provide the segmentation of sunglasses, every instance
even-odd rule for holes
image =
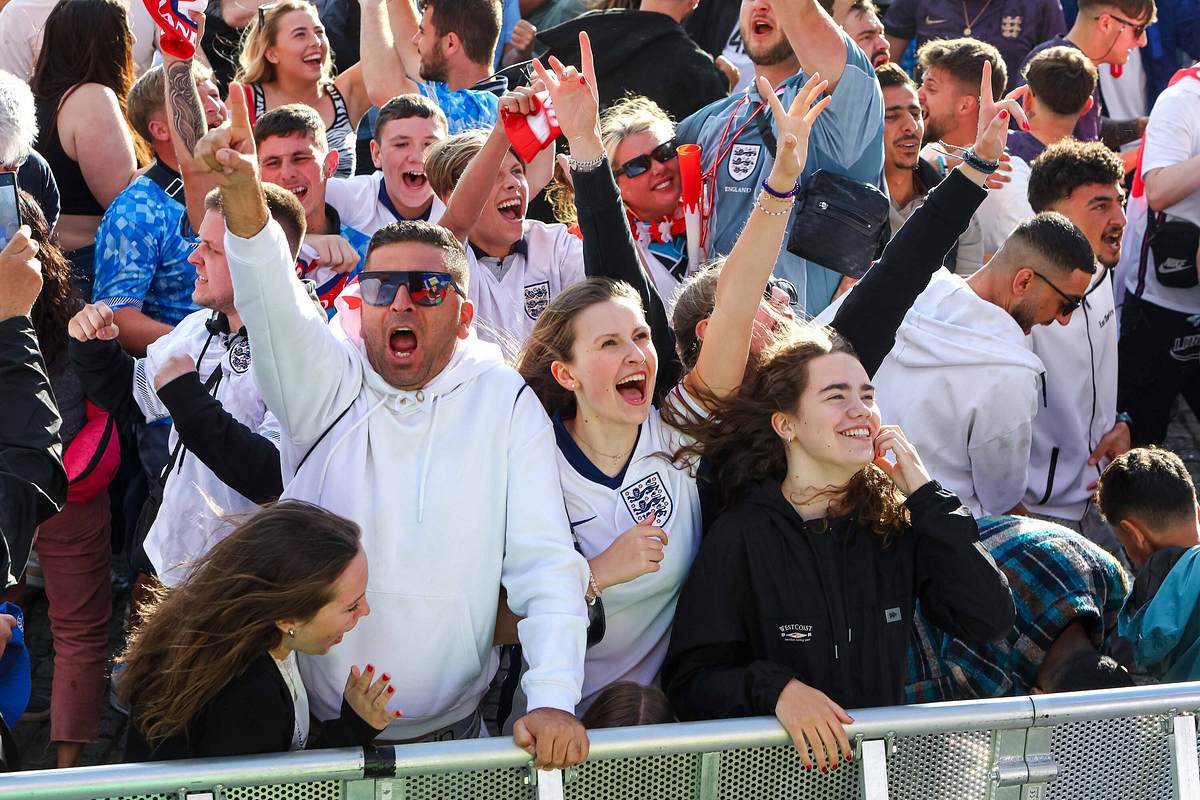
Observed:
[[[1109,13],[1108,16],[1122,24],[1133,28],[1135,35],[1135,39],[1139,39],[1144,35],[1146,30],[1150,24],[1139,24],[1114,14]],[[1092,18],[1097,22],[1103,15]]]
[[[613,171],[614,177],[619,177],[623,175],[630,178],[635,178],[647,172],[651,167],[651,159],[664,164],[677,157],[677,141],[673,138],[658,145],[649,153],[632,158],[619,168]]]
[[[764,290],[764,298],[770,302],[775,302],[775,298],[773,294],[774,290],[778,289],[786,293],[789,299],[789,305],[797,305],[799,301],[798,291],[792,282],[783,278],[771,277],[768,281]]]
[[[371,271],[360,273],[359,279],[360,291],[363,301],[372,306],[386,306],[392,304],[401,285],[406,288],[412,301],[419,306],[431,307],[439,306],[445,299],[449,290],[453,289],[461,296],[465,297],[463,291],[449,273],[432,271]]]
[[[1073,296],[1064,292],[1049,279],[1035,270],[1033,273],[1053,289],[1063,300],[1061,311],[1062,315],[1069,315],[1080,308],[1084,301],[1084,297]]]

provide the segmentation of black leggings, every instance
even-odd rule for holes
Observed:
[[[1200,413],[1200,326],[1190,321],[1200,317],[1170,310],[1127,294],[1121,311],[1121,329],[1118,353],[1118,409],[1132,416],[1132,442],[1135,447],[1162,443],[1165,438],[1175,397],[1181,394],[1194,412]]]

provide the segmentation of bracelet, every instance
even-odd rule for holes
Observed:
[[[1132,429],[1132,418],[1130,414],[1126,412],[1121,412],[1116,415],[1114,424],[1123,422]]]
[[[589,591],[585,593],[585,599],[589,606],[593,606],[601,594],[600,590],[596,582],[593,574],[589,568],[588,582],[589,584]]]
[[[761,197],[755,204],[755,208],[765,215],[772,217],[782,217],[787,216],[791,213],[792,209],[791,205],[780,209],[776,211],[769,210],[762,202]]]
[[[584,172],[592,172],[607,162],[607,154],[603,153],[599,156],[590,160],[582,161],[578,160],[571,156],[568,157],[568,165],[571,171]]]
[[[767,179],[764,179],[761,184],[761,189],[774,198],[782,200],[792,199],[796,197],[800,190],[801,184],[798,178],[790,191],[782,193],[776,191],[770,186]]]
[[[1001,161],[989,161],[985,160],[978,155],[972,147],[963,152],[962,157],[963,162],[973,169],[985,174],[993,174],[998,168]]]

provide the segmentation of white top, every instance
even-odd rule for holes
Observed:
[[[352,285],[337,300],[338,313],[328,325],[298,280],[282,229],[273,221],[249,240],[226,233],[225,246],[241,316],[255,343],[254,377],[268,405],[281,421],[284,496],[316,503],[357,523],[371,568],[366,597],[373,610],[325,656],[300,656],[300,666],[317,718],[337,717],[350,665],[386,664],[406,716],[390,723],[383,739],[415,739],[474,713],[497,670],[492,644],[501,584],[507,589],[510,609],[523,619],[518,629],[528,665],[522,684],[531,708],[549,707],[572,712],[579,699],[588,619],[584,597],[588,567],[572,546],[555,460],[554,432],[541,404],[495,347],[473,336],[457,341],[449,364],[418,391],[402,391],[385,382],[370,364],[361,336],[361,301]],[[296,463],[328,429],[301,469]]]
[[[943,269],[937,271],[904,319],[896,335],[896,343],[872,379],[884,423],[899,425],[918,451],[931,476],[956,495],[974,516],[1008,513],[1026,493],[1033,420],[1039,405],[1043,364],[1026,346],[1024,332],[1006,311],[978,296],[963,279]],[[826,325],[840,306],[841,297],[816,319]]]
[[[985,257],[998,251],[1018,224],[1036,215],[1028,202],[1028,188],[1031,171],[1029,163],[1018,156],[1012,155],[1010,163],[1012,169],[1009,182],[996,189],[989,189],[983,202],[973,217],[981,226],[983,250]]]
[[[1032,513],[1072,520],[1082,520],[1092,494],[1087,487],[1099,478],[1099,468],[1086,463],[1101,437],[1113,427],[1116,415],[1118,326],[1109,271],[1101,268],[1093,279],[1083,306],[1072,314],[1068,325],[1036,326],[1025,341],[1046,367],[1044,388],[1034,422],[1025,505]]]
[[[290,651],[285,659],[281,660],[271,656],[290,692],[293,701],[295,717],[294,732],[290,750],[304,750],[307,744],[310,730],[309,705],[307,693],[297,664],[296,651]]]
[[[1133,119],[1147,115],[1149,107],[1146,86],[1146,77],[1141,54],[1141,48],[1135,48],[1130,51],[1127,63],[1121,66],[1119,78],[1113,76],[1114,64],[1098,64],[1099,83],[1104,102],[1104,116],[1116,120]],[[1122,148],[1137,147],[1137,141]]]
[[[582,699],[575,713],[583,714],[599,692],[615,681],[630,680],[646,686],[655,683],[665,657],[678,596],[700,545],[701,519],[696,477],[689,471],[674,467],[662,454],[672,455],[685,441],[679,432],[662,422],[659,410],[652,406],[648,420],[640,426],[636,446],[623,472],[612,479],[596,468],[576,444],[560,420],[555,421],[558,469],[571,525],[585,557],[591,559],[605,550],[621,535],[653,512],[656,526],[662,528],[669,538],[659,570],[602,590],[606,627],[602,641],[587,649]],[[670,397],[694,406],[678,386]]]
[[[11,0],[0,11],[0,69],[7,71],[27,82],[31,80],[37,55],[40,51],[45,21],[50,12],[56,4],[55,0]]]
[[[502,259],[478,256],[472,246],[467,246],[470,281],[468,294],[476,309],[476,331],[481,339],[499,344],[507,352],[516,353],[530,334],[536,322],[551,300],[568,287],[585,278],[582,243],[565,225],[528,219],[523,224],[524,245]]]
[[[1142,171],[1144,175],[1157,168],[1176,165],[1200,154],[1200,81],[1185,77],[1160,95],[1150,116],[1145,141]],[[1126,278],[1125,285],[1130,292],[1146,301],[1167,309],[1186,314],[1200,313],[1200,287],[1181,289],[1163,287],[1156,278],[1153,254],[1148,250],[1146,269],[1139,269],[1139,259],[1146,226],[1146,201],[1143,197],[1131,197],[1127,207],[1128,223],[1123,237],[1120,273]],[[1200,225],[1200,190],[1165,210],[1167,214]]]
[[[741,37],[739,24],[736,20],[727,43],[721,54],[739,70],[739,76],[738,83],[730,91],[731,95],[739,93],[751,85],[755,76],[755,66],[745,50]]]
[[[368,175],[357,175],[346,178],[331,178],[326,185],[326,200],[337,212],[343,224],[356,229],[369,236],[373,236],[380,228],[401,220],[381,199],[383,172],[377,171]],[[435,194],[427,220],[436,224],[445,212],[445,206]]]
[[[179,584],[188,573],[188,567],[234,529],[222,517],[250,512],[259,506],[227,486],[186,447],[165,485],[161,507],[143,546],[160,579],[168,588]],[[202,360],[197,360],[210,336],[204,325],[213,314],[207,308],[188,315],[170,332],[147,347],[147,356],[135,362],[134,397],[143,414],[151,421],[168,417],[170,413],[153,390],[155,376],[167,359],[184,353],[198,361],[199,380],[206,382],[219,364],[223,373],[213,395],[237,421],[278,445],[279,435],[277,422],[269,413],[251,373],[251,348],[246,338],[228,334],[214,335]],[[167,443],[172,452],[179,438],[173,426]]]

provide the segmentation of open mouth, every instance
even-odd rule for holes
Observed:
[[[306,65],[320,67],[323,65],[323,57],[320,53],[304,57],[303,61]]]
[[[673,176],[668,176],[660,182],[655,184],[651,188],[651,190],[656,192],[671,189],[673,188],[674,180]]]
[[[864,441],[870,441],[872,437],[871,429],[866,426],[858,426],[838,432],[840,436],[853,439],[860,439]]]
[[[508,221],[515,222],[521,222],[523,219],[523,213],[522,204],[520,198],[516,197],[498,203],[496,207],[499,214]]]
[[[1122,229],[1115,229],[1113,230],[1107,231],[1103,234],[1102,239],[1107,246],[1114,250],[1119,250],[1121,246],[1122,236]]]
[[[616,385],[618,394],[628,403],[636,406],[643,405],[646,401],[647,373],[642,371],[630,375],[618,381]]]
[[[774,25],[766,20],[760,19],[752,22],[751,27],[752,33],[757,36],[763,36],[771,34],[774,30]]]
[[[897,141],[896,146],[900,151],[908,153],[915,153],[919,150],[920,142],[915,138],[909,138]]]
[[[423,171],[408,171],[401,173],[402,180],[406,188],[415,191],[424,189],[428,185],[428,181]]]
[[[300,185],[301,186],[285,187],[295,195],[297,199],[303,202],[308,193],[308,187]]]
[[[418,348],[418,341],[416,333],[409,327],[398,327],[393,329],[389,337],[389,349],[394,357],[398,359],[409,359]]]

